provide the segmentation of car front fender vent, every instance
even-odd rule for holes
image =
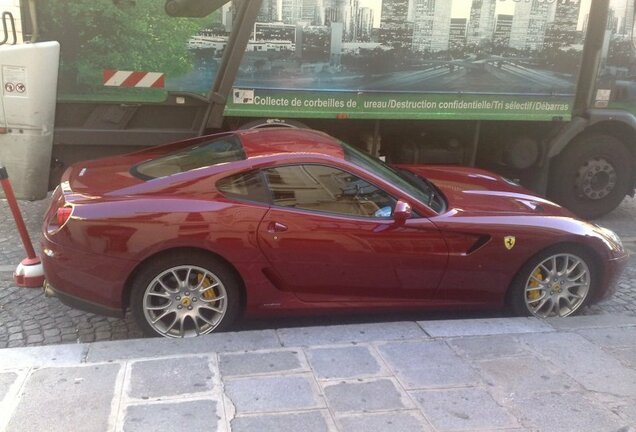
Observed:
[[[466,255],[469,255],[475,252],[488,243],[491,238],[489,235],[482,235],[478,237],[478,238],[466,252]]]

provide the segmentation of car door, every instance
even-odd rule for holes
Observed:
[[[272,206],[263,219],[258,230],[259,247],[271,265],[271,277],[281,289],[292,291],[303,301],[377,301],[381,299],[423,299],[433,297],[443,274],[447,260],[446,244],[437,228],[427,218],[414,218],[399,227],[390,216],[397,200],[370,182],[337,167],[315,164],[299,164],[276,167],[264,170],[265,177],[272,196]]]

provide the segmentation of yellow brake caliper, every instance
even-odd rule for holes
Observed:
[[[544,280],[541,272],[538,268],[533,274],[529,284],[529,288],[538,288],[540,285],[540,281]],[[541,290],[537,289],[532,290],[527,292],[527,300],[533,301],[539,299],[541,294]]]
[[[210,287],[212,284],[209,278],[205,278],[205,280],[204,281],[203,279],[203,275],[199,274],[198,277],[198,283],[202,285],[201,286],[201,289],[206,291],[203,291],[202,297],[207,300],[212,300],[216,298],[216,295],[213,288],[205,290],[205,289]],[[203,283],[201,284],[201,283],[202,279]]]

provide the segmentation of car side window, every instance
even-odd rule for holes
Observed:
[[[322,165],[306,164],[271,168],[264,171],[274,204],[280,206],[333,213],[344,215],[377,218],[390,218],[397,200],[368,182],[348,172],[332,167]]]
[[[269,204],[271,200],[270,196],[264,184],[262,173],[255,171],[253,172],[236,174],[217,181],[216,186],[218,190],[228,197],[241,199]]]

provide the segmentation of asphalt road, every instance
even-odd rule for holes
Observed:
[[[0,200],[0,261],[0,348],[55,344],[65,342],[86,342],[127,339],[140,337],[141,333],[130,317],[123,319],[108,318],[69,308],[55,298],[45,298],[40,290],[16,288],[12,280],[12,272],[17,264],[25,256],[5,200]],[[310,318],[287,318],[252,321],[240,324],[239,329],[266,329],[315,325],[424,320],[437,319],[505,316],[502,312],[490,313],[456,312],[420,312],[346,316],[326,316]],[[626,314],[636,316],[636,257],[632,257],[630,264],[619,283],[618,292],[610,299],[600,304],[587,308],[583,313],[588,315],[601,314]],[[636,255],[636,199],[626,198],[619,208],[596,222],[614,230],[624,239],[627,247]],[[41,221],[49,200],[20,203],[28,227],[37,245]]]

